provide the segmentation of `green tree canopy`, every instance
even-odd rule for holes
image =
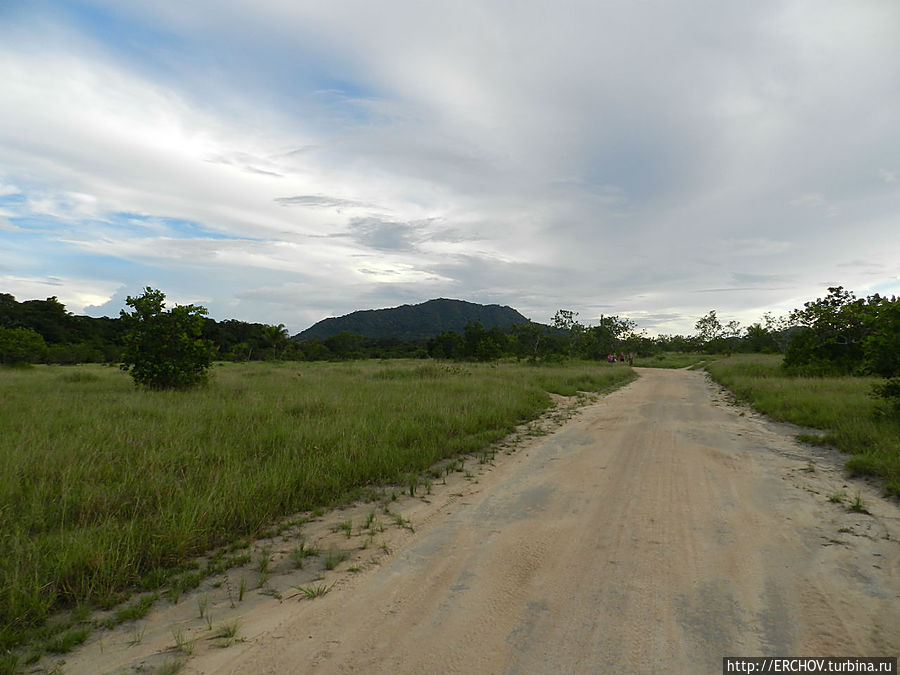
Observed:
[[[122,359],[122,369],[130,372],[136,384],[153,389],[185,389],[204,383],[207,379],[213,353],[212,342],[201,337],[206,309],[195,305],[177,305],[169,310],[165,311],[165,296],[161,291],[146,287],[145,292],[137,297],[127,297],[126,304],[135,310],[130,313],[123,310],[120,314],[128,329],[125,338],[125,348]]]
[[[34,330],[27,328],[8,328],[0,327],[0,363],[5,364],[40,361],[47,354],[47,346],[42,336]]]

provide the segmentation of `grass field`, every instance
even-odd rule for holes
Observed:
[[[255,536],[284,515],[344,501],[369,486],[400,483],[444,458],[482,449],[550,406],[549,392],[565,395],[610,389],[635,377],[631,369],[594,364],[553,366],[440,364],[432,362],[369,362],[338,364],[217,364],[209,387],[190,392],[155,392],[136,389],[126,373],[104,366],[46,367],[0,370],[0,653],[44,631],[47,617],[64,607],[86,617],[94,607],[111,607],[135,591],[159,589],[183,561],[244,536]]]
[[[900,496],[900,421],[870,394],[873,384],[880,382],[879,378],[853,377],[787,377],[781,369],[781,357],[777,355],[741,355],[718,360],[706,366],[713,378],[756,409],[775,419],[821,430],[823,434],[805,434],[800,438],[806,442],[833,446],[852,455],[845,464],[853,474],[876,476],[883,480],[887,493]]]

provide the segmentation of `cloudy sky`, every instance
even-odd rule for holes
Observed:
[[[722,320],[754,321],[767,310],[780,314],[841,284],[860,295],[900,293],[900,4],[895,0],[642,0],[381,0],[153,0],[1,0],[0,5],[0,289],[22,300],[57,296],[74,313],[117,316],[125,298],[149,286],[163,290],[172,303],[202,303],[214,318],[285,324],[293,334],[324,317],[445,297],[512,306],[533,320],[547,322],[559,307],[577,311],[586,324],[607,313],[630,317],[650,333],[691,333],[696,319],[714,307]]]

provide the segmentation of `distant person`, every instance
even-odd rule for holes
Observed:
[[[628,357],[628,364],[629,366],[633,366],[634,355],[633,352],[629,352]]]

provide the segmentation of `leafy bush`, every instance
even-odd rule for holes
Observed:
[[[900,377],[894,377],[883,381],[885,382],[873,386],[873,394],[877,397],[885,400],[894,410],[900,416]]]
[[[26,328],[8,328],[0,327],[0,363],[6,364],[39,361],[46,355],[47,347],[42,336],[32,329]]]
[[[872,373],[885,377],[895,377],[900,375],[900,300],[894,298],[890,301],[885,299],[875,309],[873,320],[873,329],[866,337],[863,343],[863,348],[868,368]]]
[[[877,294],[866,298],[856,298],[851,292],[839,287],[831,287],[827,296],[805,304],[803,309],[793,311],[790,319],[795,325],[805,327],[793,335],[785,354],[784,365],[788,372],[805,375],[874,374],[889,377],[900,374],[900,299],[882,297]]]
[[[127,297],[126,304],[135,309],[131,314],[121,311],[121,317],[128,327],[121,368],[130,372],[136,384],[153,389],[187,389],[206,382],[213,352],[212,342],[201,338],[205,308],[193,305],[177,306],[165,312],[165,295],[160,291],[147,287],[143,295],[135,298]]]

